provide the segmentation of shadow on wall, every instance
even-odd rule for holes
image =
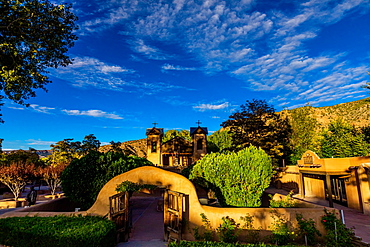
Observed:
[[[186,223],[184,229],[183,239],[188,240],[195,240],[192,229],[203,225],[201,214],[205,214],[210,221],[211,227],[215,230],[222,222],[222,217],[229,216],[238,223],[243,224],[239,217],[249,215],[254,216],[254,228],[268,231],[274,220],[271,213],[272,208],[225,208],[213,207],[200,204],[194,185],[186,178],[178,174],[154,167],[139,167],[117,176],[111,179],[101,190],[94,205],[86,212],[103,216],[108,215],[109,209],[109,197],[117,193],[115,189],[117,185],[127,180],[134,183],[151,184],[164,187],[171,190],[185,194],[186,196],[184,211],[184,219]],[[278,214],[283,215],[293,225],[297,225],[296,218],[296,214],[301,214],[306,218],[311,218],[318,222],[323,214],[323,206],[316,208],[277,208],[273,210]],[[324,233],[324,228],[320,224],[317,229]]]

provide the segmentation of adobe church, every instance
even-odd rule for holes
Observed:
[[[178,166],[182,167],[187,166],[197,161],[203,157],[207,152],[207,137],[208,131],[206,127],[190,127],[190,133],[192,140],[191,142],[182,137],[177,136],[166,142],[162,142],[162,138],[164,134],[163,128],[158,128],[154,127],[146,130],[147,140],[147,159],[157,166]]]

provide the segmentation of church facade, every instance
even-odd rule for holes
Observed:
[[[163,128],[158,128],[154,127],[146,130],[147,140],[147,159],[157,166],[174,166],[185,167],[197,161],[203,157],[207,152],[207,139],[208,131],[206,127],[190,127],[190,134],[193,141],[189,141],[184,138],[177,136],[166,142],[162,142],[163,134],[164,136]]]

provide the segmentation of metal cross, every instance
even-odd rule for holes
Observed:
[[[198,123],[198,127],[199,127],[201,123],[199,119],[196,123],[197,125]]]
[[[155,129],[156,125],[158,125],[159,124],[155,122],[151,124],[155,125],[154,126]]]

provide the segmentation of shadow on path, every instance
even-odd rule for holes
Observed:
[[[132,204],[132,221],[133,227],[131,231],[130,238],[128,242],[118,244],[117,247],[143,247],[147,246],[160,247],[167,246],[163,239],[164,235],[164,229],[163,212],[157,212],[157,201],[162,197],[132,197],[130,200]]]

